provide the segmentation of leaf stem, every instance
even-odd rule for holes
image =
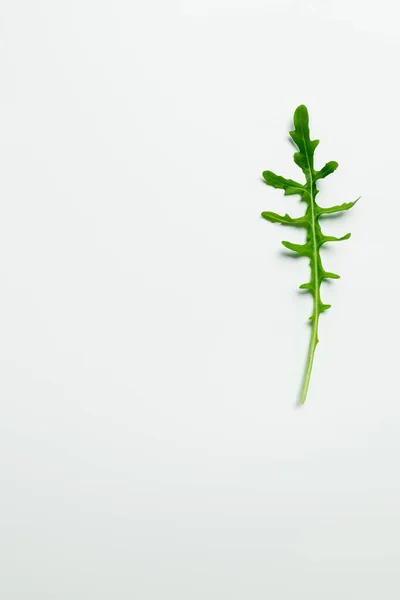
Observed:
[[[317,309],[315,305],[314,310],[311,334],[307,358],[303,381],[302,386],[300,400],[300,404],[304,404],[306,399],[311,375],[315,352],[316,347],[318,343],[318,332],[319,314]]]

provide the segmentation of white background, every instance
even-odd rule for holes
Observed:
[[[0,596],[6,600],[274,600],[399,599],[400,541],[399,249],[397,240],[400,199],[396,183],[400,160],[398,7],[396,1],[316,0],[183,0],[135,2],[131,0],[3,0],[0,15],[0,555]],[[323,252],[325,265],[343,278],[323,287],[323,299],[333,306],[321,319],[320,338],[307,404],[301,409],[296,404],[308,343],[311,299],[296,290],[307,279],[308,261],[285,258],[279,241],[301,239],[301,233],[262,221],[261,210],[302,214],[299,200],[264,185],[259,175],[268,168],[288,177],[299,177],[288,135],[294,109],[302,102],[310,109],[312,137],[321,139],[315,165],[337,159],[340,169],[321,184],[320,203],[327,205],[363,198],[350,213],[326,223],[323,230],[336,235],[352,231],[352,238]]]

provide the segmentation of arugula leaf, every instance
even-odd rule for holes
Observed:
[[[340,238],[323,235],[319,221],[319,217],[348,210],[354,206],[358,200],[327,208],[320,207],[316,202],[316,197],[319,191],[316,184],[318,180],[326,177],[337,169],[338,163],[330,160],[319,172],[314,167],[314,152],[320,141],[310,139],[308,110],[304,105],[299,105],[294,114],[294,130],[289,132],[298,149],[294,156],[294,160],[304,173],[306,180],[304,184],[277,175],[270,171],[264,171],[263,176],[267,184],[275,188],[283,189],[285,195],[291,195],[298,194],[307,205],[304,217],[293,218],[286,214],[282,216],[272,212],[263,212],[260,216],[273,223],[279,223],[286,226],[302,227],[306,229],[306,244],[295,244],[288,241],[281,242],[285,247],[301,256],[305,256],[310,259],[311,276],[309,282],[300,285],[300,289],[305,290],[311,294],[313,299],[313,310],[310,318],[312,327],[308,352],[300,397],[301,405],[306,400],[312,369],[315,351],[318,341],[318,328],[320,314],[331,307],[322,302],[320,293],[321,283],[327,279],[339,279],[339,275],[324,270],[320,255],[320,247],[327,242],[341,241],[351,238],[349,233]]]

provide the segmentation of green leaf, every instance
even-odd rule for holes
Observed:
[[[317,213],[320,215],[331,214],[349,210],[351,208],[358,202],[360,198],[358,198],[354,201],[349,203],[343,203],[343,204],[327,208],[325,208],[318,206],[318,208]]]
[[[328,310],[332,306],[329,304],[323,304],[320,300],[319,305],[319,310],[321,313]]]
[[[275,188],[281,189],[285,190],[285,195],[293,195],[298,194],[303,195],[306,191],[304,186],[297,182],[290,179],[286,179],[282,177],[277,175],[270,171],[264,171],[262,174],[267,184]]]
[[[314,152],[319,143],[319,140],[310,140],[308,109],[304,105],[300,105],[296,110],[294,114],[294,123],[295,129],[290,131],[290,135],[297,146],[299,151],[294,154],[294,161],[303,171],[307,179],[307,184],[314,175]]]
[[[307,256],[307,257],[311,256],[311,247],[308,243],[303,245],[292,243],[288,241],[282,241],[282,245],[288,249],[293,251],[297,253],[302,256]]]
[[[338,167],[338,163],[334,161],[329,161],[331,162],[326,163],[324,167],[319,171],[317,172],[315,176],[315,180],[321,179],[326,177],[330,174],[334,172]]]
[[[273,223],[279,223],[285,225],[290,225],[300,227],[308,227],[309,223],[304,217],[294,218],[290,217],[287,213],[283,216],[277,214],[273,212],[262,212],[261,215],[263,218]]]
[[[334,242],[343,241],[348,239],[351,237],[351,233],[348,233],[343,236],[339,238],[334,236],[322,236],[320,243],[320,245],[321,245],[327,242]]]
[[[340,237],[323,235],[319,221],[319,217],[348,210],[354,206],[358,200],[327,208],[320,207],[316,202],[316,197],[318,193],[317,181],[326,177],[337,169],[338,163],[334,161],[327,162],[318,172],[314,168],[314,154],[320,140],[310,140],[309,117],[306,106],[300,105],[294,113],[294,128],[290,134],[298,149],[294,156],[295,163],[302,169],[306,180],[304,184],[277,175],[270,171],[264,171],[263,176],[267,184],[272,187],[284,190],[285,195],[299,194],[301,198],[307,205],[306,211],[303,217],[293,218],[286,214],[282,216],[272,212],[263,212],[262,217],[271,222],[289,226],[306,228],[306,239],[304,244],[298,244],[286,241],[282,242],[283,246],[299,255],[310,259],[310,281],[302,284],[299,288],[311,294],[313,301],[313,309],[310,318],[312,322],[310,341],[300,398],[300,402],[304,403],[306,399],[314,360],[315,350],[319,340],[318,336],[319,316],[330,308],[330,304],[324,304],[321,298],[321,285],[324,280],[341,278],[338,274],[323,269],[320,253],[320,248],[325,243],[345,240],[350,237],[350,233]]]

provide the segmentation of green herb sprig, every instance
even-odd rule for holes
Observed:
[[[277,175],[270,171],[264,171],[263,176],[267,184],[275,188],[284,189],[284,195],[300,195],[302,200],[308,205],[303,217],[293,218],[286,214],[282,216],[272,212],[262,212],[262,217],[271,222],[289,226],[304,228],[307,233],[305,244],[297,244],[286,241],[281,242],[286,248],[302,256],[309,258],[311,271],[310,281],[301,285],[300,288],[310,293],[313,299],[313,309],[311,317],[311,335],[299,403],[304,404],[306,399],[311,375],[315,351],[318,343],[318,328],[320,315],[332,306],[322,302],[320,292],[321,284],[324,280],[341,278],[335,273],[325,271],[322,264],[320,253],[320,249],[326,242],[335,242],[350,239],[350,232],[340,238],[323,235],[319,221],[320,217],[348,210],[355,205],[359,198],[353,202],[346,203],[328,208],[322,208],[316,202],[316,197],[318,193],[317,182],[335,171],[339,164],[334,161],[327,162],[320,171],[314,170],[314,152],[320,140],[310,140],[308,109],[303,105],[299,105],[294,114],[294,130],[289,132],[299,151],[294,153],[294,161],[302,170],[307,181],[303,184]]]

